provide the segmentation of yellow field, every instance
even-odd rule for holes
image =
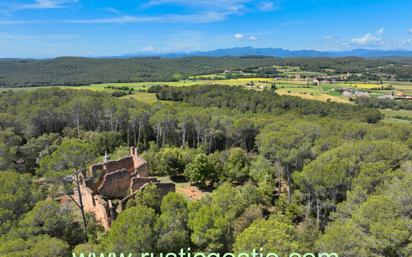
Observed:
[[[292,95],[306,99],[322,101],[331,101],[341,103],[351,103],[347,98],[340,95],[335,89],[341,87],[348,87],[363,89],[369,89],[392,85],[397,90],[401,90],[408,95],[412,95],[412,83],[402,82],[384,82],[383,84],[375,83],[350,82],[344,83],[322,84],[322,87],[313,86],[307,87],[307,80],[301,79],[297,80],[293,79],[282,79],[278,80],[267,78],[239,78],[237,79],[223,79],[215,80],[211,79],[203,80],[185,80],[174,82],[147,82],[125,83],[115,83],[95,84],[84,86],[62,86],[59,88],[80,89],[84,89],[97,91],[112,92],[117,89],[108,89],[109,86],[114,88],[126,86],[135,90],[136,93],[125,97],[136,99],[143,102],[151,104],[157,102],[155,95],[146,93],[139,91],[145,91],[153,85],[168,85],[174,87],[178,87],[200,85],[208,85],[215,84],[219,85],[240,86],[255,90],[261,90],[265,88],[269,88],[274,82],[277,87],[276,92],[280,95]],[[29,87],[25,88],[0,88],[0,92],[6,90],[30,90],[48,87]],[[377,91],[373,91],[373,95],[381,95],[391,93],[387,90],[381,90]],[[251,82],[253,82],[253,87],[251,87]]]
[[[140,92],[133,94],[122,97],[122,98],[129,99],[135,99],[135,100],[149,104],[153,104],[157,102],[159,102],[158,101],[155,94],[151,93]]]
[[[153,85],[167,85],[175,87],[189,86],[198,85],[203,85],[216,84],[236,86],[244,86],[251,82],[252,82],[256,85],[261,84],[270,85],[274,80],[267,78],[240,78],[238,79],[233,79],[211,80],[186,80],[174,82],[147,82],[125,83],[114,83],[94,84],[82,86],[56,86],[54,87],[73,89],[83,89],[94,90],[98,91],[105,90],[109,91],[109,89],[105,88],[109,86],[114,87],[121,87],[126,86],[135,90],[146,89]],[[42,88],[50,88],[48,87],[26,87],[22,88],[0,88],[1,91],[8,90],[32,90]],[[274,81],[275,83],[290,84],[302,84],[302,81]]]
[[[369,83],[355,83],[357,82],[352,83],[348,82],[349,83],[337,84],[336,85],[336,86],[349,87],[359,88],[366,89],[379,88],[383,86],[388,86],[388,84]]]
[[[147,82],[125,83],[110,83],[98,84],[94,84],[83,86],[60,86],[60,88],[81,89],[95,90],[99,91],[104,90],[111,90],[106,88],[108,87],[122,87],[127,86],[127,87],[135,89],[135,90],[146,89],[150,88],[153,85],[167,85],[175,87],[196,85],[198,83],[194,83],[190,81],[180,81],[178,82]]]
[[[276,90],[276,93],[280,95],[286,95],[299,97],[304,99],[321,101],[325,102],[330,101],[340,103],[353,104],[347,99],[342,97],[332,96],[327,94],[323,94],[319,93],[311,95],[310,93],[306,92],[294,92],[288,89],[278,89],[280,90]],[[291,92],[289,94],[288,90],[289,91]]]

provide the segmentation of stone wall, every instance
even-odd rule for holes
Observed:
[[[135,165],[132,157],[130,156],[117,160],[111,160],[104,163],[104,169],[107,173],[115,171],[122,169],[127,169],[129,173],[133,173],[134,171]]]
[[[111,223],[111,219],[109,215],[108,209],[108,205],[106,201],[98,195],[94,195],[92,191],[84,185],[80,185],[80,191],[81,193],[84,210],[85,212],[92,213],[95,217],[98,222],[103,226],[106,231],[110,228]],[[78,200],[78,195],[77,198]]]
[[[130,190],[131,178],[129,173],[126,169],[123,169],[112,172],[104,174],[103,180],[97,191],[98,194],[111,199],[121,199],[130,194]]]
[[[93,177],[97,176],[97,171],[102,171],[103,169],[103,165],[101,162],[100,164],[96,164],[91,166],[90,167],[87,174],[86,173],[87,177]]]
[[[144,162],[146,163],[141,164],[140,166],[136,167],[134,173],[132,174],[133,178],[135,176],[148,177],[149,175],[149,167],[148,163]]]
[[[145,187],[154,184],[157,188],[161,198],[162,198],[170,192],[174,192],[176,191],[174,183],[170,183],[152,182],[148,182],[139,187],[138,189],[131,194],[122,199],[117,207],[120,212],[125,208],[127,202],[131,199],[135,198],[137,193],[141,190],[144,190]],[[139,183],[144,181],[140,180]],[[137,183],[136,186],[137,188]]]
[[[92,191],[88,188],[82,185],[80,185],[80,193],[81,191],[83,205],[86,212],[91,212],[94,210],[95,206],[94,198],[93,195]],[[76,192],[77,194],[77,191]]]
[[[120,170],[125,169],[130,173],[130,177],[134,177],[138,176],[143,177],[149,177],[149,167],[147,162],[142,158],[138,156],[136,147],[131,147],[130,152],[130,156],[128,156],[118,160],[110,160],[103,163],[96,164],[91,166],[90,167],[85,175],[89,178],[94,178],[90,181],[94,181],[94,186],[93,183],[89,183],[89,187],[96,193],[98,188],[102,186],[104,179],[105,174],[114,172]]]
[[[138,156],[136,147],[130,148],[130,156],[114,161],[106,161],[100,164],[92,165],[86,173],[81,175],[81,183],[80,187],[84,210],[89,213],[93,213],[96,218],[102,225],[106,231],[110,228],[112,219],[116,218],[115,208],[121,211],[128,199],[135,197],[136,192],[153,183],[157,186],[162,197],[168,193],[176,191],[174,183],[160,183],[155,177],[149,177],[149,165],[145,160]],[[121,200],[116,206],[111,206],[114,199]]]
[[[95,207],[93,211],[94,214],[97,221],[99,221],[106,231],[110,229],[111,223],[111,219],[109,214],[108,203],[98,195],[95,195],[94,197],[95,203]]]
[[[83,185],[80,185],[80,189],[82,197],[83,204],[85,212],[92,213],[96,219],[103,227],[107,231],[109,230],[111,225],[112,219],[110,215],[109,203],[103,198],[99,195],[95,195],[89,188]],[[156,178],[135,178],[135,185],[138,189],[134,193],[126,195],[124,199],[120,203],[119,209],[123,210],[125,203],[131,198],[135,198],[135,193],[143,189],[150,184],[154,183],[158,189],[162,198],[170,192],[175,192],[175,184],[171,183],[158,183]],[[143,182],[147,182],[143,184]]]
[[[156,182],[159,181],[155,178],[151,177],[135,177],[131,179],[130,188],[130,192],[133,193],[138,190],[140,190],[144,185],[148,183]]]
[[[147,162],[137,154],[137,150],[135,147],[131,147],[131,153],[130,153],[133,160],[134,166],[134,172],[132,176],[138,175],[142,177],[146,177],[149,176],[149,167]]]

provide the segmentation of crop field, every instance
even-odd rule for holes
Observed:
[[[268,78],[241,78],[237,79],[232,79],[210,80],[187,80],[168,82],[147,82],[125,83],[109,83],[95,84],[80,86],[57,86],[55,87],[74,89],[85,89],[98,91],[105,90],[113,90],[113,88],[126,86],[135,90],[145,90],[154,85],[166,85],[174,87],[201,85],[217,84],[235,86],[245,86],[252,83],[255,85],[263,85],[270,86],[273,80]],[[14,90],[32,90],[42,88],[48,88],[47,86],[45,87],[30,87],[8,88],[0,88],[1,91]],[[295,84],[297,83],[286,81],[281,81],[282,84]],[[302,82],[298,82],[298,84],[302,84]]]
[[[325,76],[328,75],[324,72],[305,71],[300,69],[299,67],[289,66],[274,66],[280,73],[287,76],[288,77],[299,76],[314,77]]]
[[[221,73],[216,73],[212,74],[200,75],[191,76],[188,78],[193,79],[225,79],[227,78],[227,74],[223,72]],[[242,72],[238,72],[234,71],[236,72],[231,72],[232,76],[239,76],[246,77],[244,76],[254,77],[254,74],[252,73]]]
[[[139,92],[137,93],[136,93],[122,97],[123,98],[130,99],[134,99],[139,101],[142,102],[149,104],[153,104],[157,102],[159,102],[158,101],[155,94],[153,93]]]
[[[406,124],[404,123],[411,124],[412,124],[412,111],[404,110],[394,110],[386,109],[384,110],[380,110],[385,116],[383,122],[390,123],[401,123]]]
[[[317,90],[312,88],[289,88],[285,89],[278,89],[276,92],[280,95],[287,95],[299,97],[304,99],[321,101],[325,102],[330,101],[334,102],[352,104],[352,102],[350,102],[348,98],[321,93]]]
[[[224,77],[225,73],[217,73],[208,75],[192,76],[191,79],[171,82],[148,82],[126,83],[111,83],[95,84],[80,86],[61,86],[61,88],[80,89],[85,89],[99,91],[112,92],[116,91],[118,87],[127,87],[134,90],[133,94],[125,96],[123,98],[132,98],[147,103],[152,104],[157,102],[155,95],[146,93],[147,89],[154,85],[167,85],[173,87],[177,87],[214,84],[219,85],[240,86],[255,90],[262,90],[271,87],[274,83],[277,89],[276,92],[281,95],[290,95],[312,100],[325,101],[330,101],[342,103],[351,103],[348,97],[342,96],[340,89],[344,88],[368,92],[371,97],[378,97],[391,94],[394,92],[402,92],[408,96],[412,96],[412,83],[404,82],[394,82],[390,81],[381,83],[366,83],[354,81],[353,82],[323,83],[320,86],[312,85],[312,79],[301,79],[297,76],[297,78],[285,78],[279,79],[252,77],[247,78],[217,79]],[[286,66],[282,67],[275,67],[283,74],[288,76],[293,75],[308,76],[313,77],[325,75],[326,74],[314,72],[309,73],[301,70],[297,67],[291,67]],[[45,87],[28,87],[24,88],[0,88],[0,92],[6,90],[31,90],[39,88],[47,88]],[[242,73],[242,75],[247,75],[247,73]]]
[[[283,87],[285,88],[280,88],[275,91],[278,93],[297,93],[308,94],[317,96],[321,95],[321,93],[318,87],[304,87],[306,88],[300,87]]]
[[[385,84],[371,83],[367,83],[351,82],[347,82],[345,83],[341,83],[335,84],[336,86],[343,87],[357,88],[362,89],[368,89],[379,88],[383,86],[385,86]]]

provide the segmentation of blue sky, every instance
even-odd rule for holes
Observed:
[[[406,0],[211,0],[28,0],[0,0],[0,57],[31,57],[39,58],[61,56],[108,56],[139,52],[156,53],[205,50],[243,46],[284,48],[289,49],[344,50],[356,48],[401,49],[412,49],[412,0]]]

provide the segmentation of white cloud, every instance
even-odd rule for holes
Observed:
[[[173,13],[148,16],[132,16],[128,15],[120,16],[120,11],[111,7],[102,8],[101,10],[119,15],[114,17],[91,19],[81,19],[31,20],[0,20],[0,25],[35,24],[53,24],[66,23],[89,24],[122,24],[133,23],[150,22],[165,23],[169,22],[176,23],[206,23],[222,21],[233,15],[245,13],[253,10],[268,11],[277,8],[277,1],[272,1],[266,0],[262,1],[257,4],[255,0],[221,0],[217,1],[203,0],[150,0],[142,6],[147,8],[170,4],[193,7],[194,11],[190,13]],[[37,9],[51,9],[66,8],[75,3],[81,0],[30,0],[31,2],[23,4],[16,3],[8,4],[9,12],[22,10]]]
[[[145,8],[171,4],[176,5],[190,7],[200,7],[204,10],[215,11],[226,11],[237,12],[244,8],[247,3],[252,2],[252,0],[220,0],[216,1],[204,0],[194,0],[196,1],[190,0],[151,0],[142,6]]]
[[[198,16],[197,10],[201,10],[208,15],[208,17],[204,17],[202,18],[210,19],[214,21],[221,21],[226,19],[230,16],[244,13],[251,10],[249,5],[254,1],[252,0],[220,0],[216,1],[204,0],[151,0],[141,6],[144,8],[154,8],[158,6],[165,5],[174,5],[183,6],[192,9],[193,13],[185,15],[189,15]],[[180,16],[183,14],[174,14],[173,16]],[[169,8],[172,10],[174,8]]]
[[[102,10],[110,13],[116,14],[120,14],[121,12],[118,10],[114,8],[110,7],[105,7],[107,8],[103,8]]]
[[[178,14],[151,16],[131,16],[127,15],[107,18],[89,19],[71,19],[49,20],[0,20],[0,25],[9,25],[32,24],[124,24],[147,23],[180,23],[199,24],[215,22],[219,21],[224,20],[227,14],[214,12],[206,12],[208,13],[188,14]]]
[[[274,10],[278,8],[277,4],[274,3],[276,2],[270,1],[263,1],[258,5],[258,9],[262,11],[270,11]]]
[[[323,37],[325,38],[324,39],[329,41],[332,40],[337,39],[333,36],[327,35]]]
[[[383,36],[385,29],[384,27],[380,27],[375,33],[367,33],[362,36],[350,39],[342,39],[338,37],[330,35],[324,36],[324,40],[329,44],[339,45],[346,48],[360,47],[377,48],[387,49],[399,47],[403,46],[408,44],[408,42],[404,40],[399,39],[399,40],[392,39],[392,40],[385,39]]]
[[[380,39],[373,35],[369,33],[368,33],[363,36],[358,38],[356,38],[352,39],[351,42],[356,45],[363,46],[371,44],[378,44],[382,41]]]
[[[142,6],[145,8],[149,8],[158,6],[163,5],[177,5],[192,8],[201,8],[204,10],[222,12],[230,12],[234,14],[245,12],[253,10],[265,11],[271,11],[277,9],[279,0],[263,0],[259,1],[253,0],[151,0]]]
[[[412,28],[408,30],[408,33],[412,34]]]
[[[144,48],[143,47],[142,51],[147,52],[152,52],[156,50],[156,48],[152,46],[148,46]]]
[[[377,30],[376,34],[367,33],[360,37],[349,39],[342,39],[338,37],[329,35],[324,37],[324,43],[328,44],[328,49],[333,49],[331,48],[343,50],[352,49],[358,47],[364,47],[374,49],[382,49],[386,50],[397,49],[411,49],[412,45],[412,39],[405,38],[403,39],[386,39],[380,36]]]
[[[14,3],[10,5],[10,10],[13,11],[25,10],[36,9],[52,9],[65,8],[69,5],[77,2],[77,0],[34,0],[33,2],[25,4],[18,4]]]
[[[240,33],[236,33],[234,36],[234,39],[239,41],[242,40],[247,40],[254,41],[258,40],[258,37],[253,35],[245,35]]]
[[[238,33],[234,35],[234,37],[236,40],[240,40],[243,39],[244,35],[239,33]]]
[[[57,34],[53,35],[32,35],[14,34],[4,33],[0,33],[0,39],[13,40],[59,40],[63,40],[76,39],[80,37],[76,35],[67,35],[63,34],[61,35]]]
[[[26,24],[30,24],[39,23],[38,21],[34,21],[20,20],[0,20],[0,25],[13,25]]]
[[[154,22],[159,20],[159,17],[151,16],[143,16],[139,17],[135,16],[130,16],[124,15],[126,16],[121,16],[112,18],[90,19],[82,19],[60,20],[53,20],[45,21],[45,23],[63,23],[82,24],[126,24],[135,23],[150,22]]]
[[[209,12],[204,12],[206,13],[185,14],[175,14],[159,16],[154,16],[160,18],[160,22],[166,22],[164,23],[170,22],[179,23],[208,23],[220,21],[225,20],[228,15],[230,15],[230,13]]]

